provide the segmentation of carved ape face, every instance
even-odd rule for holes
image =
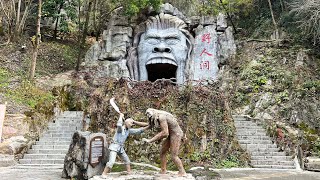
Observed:
[[[138,47],[138,54],[140,81],[148,80],[153,81],[159,79],[166,78],[164,79],[176,78],[178,84],[182,84],[184,80],[184,74],[188,53],[187,38],[181,31],[176,28],[170,28],[168,29],[150,29],[141,35],[140,40]]]

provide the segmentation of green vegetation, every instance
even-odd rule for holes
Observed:
[[[28,106],[32,108],[35,108],[37,104],[40,104],[46,102],[52,102],[55,100],[54,99],[53,95],[49,92],[47,92],[36,87],[35,86],[35,85],[30,82],[26,80],[23,80],[23,81],[19,86],[14,89],[8,89],[6,92],[6,96],[9,97],[15,101],[19,103],[21,103]]]
[[[7,87],[9,84],[8,79],[9,81],[9,73],[6,69],[0,68],[0,92],[2,92],[2,89]]]
[[[112,136],[110,129],[112,129],[117,118],[117,113],[109,108],[109,99],[114,96],[118,105],[126,117],[130,117],[142,121],[146,121],[145,110],[149,107],[169,111],[177,117],[181,126],[187,137],[184,142],[179,156],[186,162],[186,166],[198,164],[218,164],[223,161],[225,164],[218,167],[228,166],[244,166],[247,160],[245,153],[240,147],[235,138],[235,128],[232,122],[227,105],[226,100],[216,86],[212,85],[205,87],[197,87],[187,86],[183,88],[179,88],[163,82],[154,83],[148,82],[139,82],[134,84],[134,88],[128,88],[126,80],[121,80],[117,81],[109,79],[99,79],[100,86],[93,88],[90,82],[80,80],[68,88],[69,107],[82,109],[91,116],[90,131],[102,131],[101,127],[108,136]],[[140,137],[133,137],[126,143],[127,152],[132,159],[136,161],[142,161],[146,163],[159,163],[159,153],[160,143],[155,143],[149,145],[140,141]],[[150,137],[157,132],[147,131],[145,136]],[[206,136],[206,148],[201,150],[203,140]],[[171,162],[167,166],[172,169],[176,168]]]

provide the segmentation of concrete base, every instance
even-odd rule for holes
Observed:
[[[152,171],[134,171],[130,174],[125,173],[127,172],[114,172],[110,173],[106,176],[102,177],[101,175],[97,176],[95,176],[89,180],[106,180],[104,179],[111,180],[133,180],[137,179],[152,180],[195,180],[195,178],[191,175],[193,174],[187,174],[187,176],[183,177],[177,176],[178,172],[169,172],[166,174],[159,174],[158,172]]]

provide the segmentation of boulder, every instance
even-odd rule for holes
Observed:
[[[305,160],[305,166],[306,170],[315,171],[320,171],[320,158],[318,157],[307,157]]]
[[[228,26],[227,24],[227,20],[225,15],[221,13],[220,12],[217,18],[217,31],[224,31],[226,30]]]
[[[16,164],[17,164],[13,155],[10,155],[0,154],[0,167],[3,167],[12,166]]]
[[[28,140],[22,136],[14,136],[16,137],[11,137],[9,140],[9,145],[12,150],[13,154],[19,154],[23,153],[28,150],[28,144],[29,140]]]
[[[88,179],[95,175],[100,175],[103,171],[107,159],[108,151],[107,153],[106,135],[102,133],[92,133],[88,131],[82,132],[78,131],[73,134],[71,145],[70,143],[68,152],[65,157],[63,170],[62,175],[63,178],[65,178]]]

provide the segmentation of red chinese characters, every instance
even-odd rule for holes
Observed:
[[[213,56],[214,55],[206,51],[206,48],[204,48],[204,49],[200,55],[201,57],[204,53],[205,54],[209,56]]]
[[[208,61],[201,61],[200,65],[200,69],[203,70],[210,70],[210,62]]]
[[[205,42],[210,43],[211,39],[210,33],[205,33],[207,34],[203,34],[202,37],[202,42]]]
[[[200,69],[203,70],[210,70],[210,62],[209,60],[212,59],[213,58],[209,58],[209,59],[204,60],[200,62]],[[210,33],[206,33],[202,35],[201,38],[202,43],[209,43],[207,44],[211,43],[211,35]],[[211,57],[213,56],[213,54],[209,52],[206,48],[203,48],[202,53],[201,51],[200,57],[204,57],[204,58],[208,56]]]

